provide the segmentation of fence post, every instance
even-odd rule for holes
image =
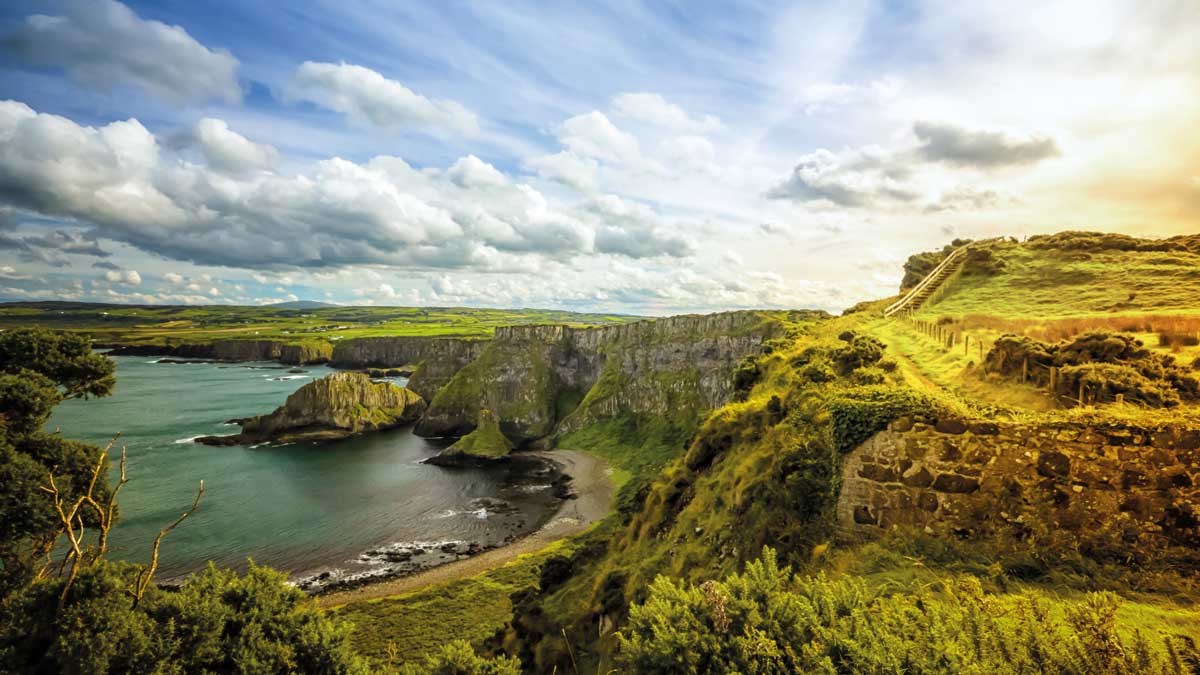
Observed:
[[[1125,404],[1124,403],[1124,394],[1122,393],[1118,393],[1120,394],[1116,394],[1115,399],[1116,404],[1121,405]]]
[[[964,351],[964,356],[969,356],[969,351],[970,335],[964,335],[963,339]]]
[[[1026,382],[1028,378],[1029,362],[1028,356],[1023,360],[1022,375],[1022,383]]]

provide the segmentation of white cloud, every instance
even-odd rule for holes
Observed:
[[[589,157],[611,162],[636,163],[640,161],[640,150],[636,137],[617,128],[602,112],[595,111],[571,117],[563,122],[558,132],[558,140],[569,150],[579,156]]]
[[[854,84],[823,82],[810,84],[803,88],[800,95],[806,116],[831,112],[841,107],[868,103],[883,104],[893,100],[903,88],[903,82],[896,77],[885,77],[866,84]]]
[[[207,49],[180,27],[142,19],[123,4],[109,0],[69,0],[62,16],[32,15],[27,18],[8,42],[17,53],[35,63],[62,66],[73,80],[101,91],[120,86],[136,86],[155,96],[180,104],[216,99],[232,103],[242,98],[236,75],[238,61],[225,51]]]
[[[110,270],[105,272],[104,277],[110,282],[136,286],[142,283],[141,277],[137,271],[133,270]]]
[[[919,121],[914,124],[914,132],[921,143],[917,151],[927,160],[944,162],[953,166],[984,168],[1027,165],[1062,154],[1054,138],[1039,134],[1016,134],[1004,131],[981,129],[968,129],[954,124]]]
[[[509,181],[502,173],[489,164],[471,154],[458,160],[446,170],[446,176],[456,185],[463,188],[475,188],[500,187],[508,185]]]
[[[526,160],[526,166],[536,171],[542,179],[563,184],[586,194],[595,193],[599,187],[599,163],[590,157],[581,157],[570,151],[564,151],[556,154],[536,157]]]
[[[164,280],[169,283],[174,284],[180,284],[184,281],[184,277],[178,273],[168,272],[163,275]]]
[[[893,154],[875,145],[836,153],[822,149],[801,157],[787,180],[777,185],[767,193],[768,197],[804,202],[821,202],[843,207],[856,208],[875,207],[891,203],[907,203],[917,201],[921,195],[905,182],[909,177],[909,168],[901,161],[897,161]]]
[[[612,102],[612,109],[617,115],[660,127],[678,133],[704,133],[722,129],[722,123],[716,116],[704,115],[698,118],[690,116],[682,107],[665,100],[661,95],[654,93],[624,93],[615,97]]]
[[[623,255],[633,258],[643,258],[659,256],[684,257],[694,254],[695,246],[691,240],[660,225],[655,213],[647,206],[612,195],[606,195],[596,198],[585,204],[584,209],[597,217],[596,248],[597,252]]]
[[[388,129],[409,128],[439,128],[467,135],[477,134],[480,129],[477,116],[455,101],[445,100],[432,100],[414,92],[402,84],[368,68],[343,62],[339,64],[306,61],[297,70],[284,92],[285,99],[295,101],[308,101],[374,126]]]
[[[6,266],[0,266],[0,280],[11,282],[16,281],[22,281],[31,279],[30,275],[22,274],[12,266],[4,265]]]
[[[606,243],[621,235],[622,224],[599,222],[590,210],[555,204],[532,186],[515,183],[479,158],[467,156],[445,170],[415,170],[398,157],[380,156],[361,164],[338,158],[320,161],[288,176],[268,169],[237,175],[170,156],[136,119],[95,128],[80,126],[62,117],[37,113],[21,102],[0,102],[0,191],[13,205],[53,217],[72,218],[95,225],[98,234],[166,257],[198,263],[250,268],[296,266],[314,268],[372,264],[421,269],[438,268],[527,269],[535,258],[561,259],[600,252],[634,256],[681,255],[685,250],[677,238],[657,236],[656,213],[642,214],[640,222],[626,221],[637,246],[596,245],[596,232],[602,227]]]
[[[197,123],[192,133],[192,137],[200,149],[208,165],[218,171],[233,174],[242,174],[250,172],[271,169],[278,163],[278,151],[270,145],[258,144],[231,130],[222,119],[204,118]]]

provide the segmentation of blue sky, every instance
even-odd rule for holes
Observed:
[[[0,15],[0,297],[151,303],[259,303],[301,298],[360,304],[528,306],[657,314],[757,306],[838,308],[893,292],[905,256],[960,236],[1020,235],[1066,229],[1117,230],[1154,237],[1193,230],[1200,211],[1200,141],[1196,140],[1200,9],[1194,2],[940,3],[390,3],[342,2],[6,2]]]

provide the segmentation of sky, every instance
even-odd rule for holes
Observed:
[[[653,315],[744,308],[841,308],[895,293],[907,255],[961,238],[1016,237],[1067,230],[1115,231],[1156,237],[1200,231],[1200,4],[1194,0],[1142,2],[702,2],[602,3],[301,1],[284,3],[169,0],[150,2],[6,0],[0,7],[0,298],[156,304],[261,304],[300,299],[363,305],[531,307]]]

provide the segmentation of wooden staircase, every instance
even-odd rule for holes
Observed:
[[[890,317],[904,311],[914,311],[941,289],[961,270],[972,244],[967,244],[954,250],[913,288],[899,300],[884,310],[884,317]]]

